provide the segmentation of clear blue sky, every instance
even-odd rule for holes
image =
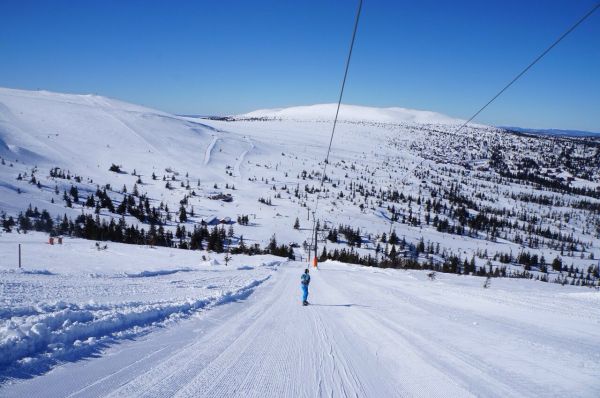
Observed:
[[[0,86],[6,87],[80,93],[95,93],[178,113],[209,114],[234,114],[256,109],[336,101],[355,12],[355,0],[139,1],[60,1],[5,0],[0,2]],[[344,102],[372,106],[396,106],[437,111],[466,119],[576,20],[598,0],[408,1],[365,0]],[[475,121],[493,124],[600,131],[600,11],[596,12]]]

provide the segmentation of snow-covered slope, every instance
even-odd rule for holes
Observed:
[[[335,106],[325,105],[256,112],[231,119],[182,117],[102,97],[0,89],[0,379],[27,378],[58,366],[55,371],[14,386],[3,385],[0,395],[121,395],[229,396],[243,390],[259,396],[331,396],[484,395],[488,396],[597,395],[598,292],[583,286],[598,285],[598,259],[600,255],[600,142],[590,139],[528,136],[473,124],[456,133],[456,120],[428,112],[343,106],[323,188],[320,184]],[[297,307],[298,275],[309,254],[315,202],[319,201],[318,254],[344,261],[395,268],[421,268],[417,271],[354,267],[328,262],[314,280],[311,313]],[[235,256],[226,267],[224,248],[262,250],[274,239],[300,262],[276,268],[268,258]],[[22,232],[33,228],[67,236],[64,245],[49,245],[47,234]],[[493,280],[491,289],[482,289],[485,279],[474,276],[504,275],[522,279]],[[16,270],[18,244],[23,248],[23,270]],[[105,356],[84,366],[79,359],[100,353]],[[306,335],[317,350],[303,351]],[[249,297],[248,304],[219,305]],[[435,282],[426,278],[430,269],[439,272]],[[273,369],[280,369],[282,378],[273,378]],[[122,343],[133,336],[140,342]],[[59,361],[77,361],[63,367]],[[156,326],[167,326],[159,335]]]
[[[13,213],[22,210],[23,201],[48,210],[54,215],[65,213],[51,203],[52,189],[65,190],[74,185],[86,192],[93,192],[99,187],[108,186],[115,190],[125,186],[131,190],[136,181],[143,180],[138,185],[152,200],[172,202],[174,211],[181,197],[170,199],[176,193],[166,188],[162,177],[168,173],[171,185],[178,187],[183,179],[199,188],[197,182],[202,181],[221,182],[225,180],[223,171],[228,163],[232,164],[251,148],[251,144],[242,137],[213,129],[197,120],[193,121],[148,108],[94,95],[61,94],[43,91],[29,91],[0,88],[0,155],[8,166],[0,168],[0,209]],[[19,186],[16,176],[28,174],[36,170],[42,170],[40,190],[30,185]],[[78,176],[82,179],[77,182],[72,179],[43,179],[56,166],[72,177]],[[122,173],[108,171],[113,164],[121,166]],[[153,173],[157,176],[156,182],[150,179]]]
[[[73,170],[91,177],[104,177],[111,164],[133,164],[139,161],[139,169],[144,164],[152,164],[150,170],[162,170],[168,167],[178,170],[198,170],[203,164],[206,150],[215,137],[212,129],[200,123],[182,119],[163,112],[103,97],[88,95],[61,94],[42,91],[37,92],[0,88],[0,155],[8,159],[17,159],[21,162],[30,164],[56,166]],[[241,143],[240,152],[244,150],[245,144]],[[209,169],[202,173],[210,173]]]
[[[503,133],[492,127],[470,125],[456,135],[456,120],[436,113],[392,108],[383,109],[344,105],[332,149],[325,195],[317,191],[336,105],[331,104],[253,112],[236,119],[215,120],[174,116],[167,113],[98,96],[0,89],[0,212],[14,217],[29,206],[47,209],[52,217],[97,213],[105,221],[122,215],[85,205],[86,199],[104,187],[116,207],[135,190],[149,199],[145,213],[156,207],[164,228],[174,233],[183,203],[190,219],[180,224],[191,230],[200,220],[252,217],[248,225],[235,224],[235,235],[265,246],[274,233],[280,242],[302,244],[308,240],[309,212],[319,195],[323,196],[319,216],[328,228],[345,224],[361,230],[363,255],[383,246],[382,233],[389,233],[390,210],[394,208],[398,216],[398,229],[412,248],[420,240],[465,258],[482,251],[519,253],[521,240],[529,231],[523,220],[533,213],[542,222],[536,226],[550,240],[564,225],[563,220],[570,219],[569,230],[578,251],[571,253],[569,264],[590,268],[589,253],[597,247],[597,236],[593,226],[593,211],[597,201],[592,192],[582,196],[573,188],[592,190],[600,186],[600,169],[594,166],[600,155],[594,142],[551,140]],[[470,218],[484,211],[497,215],[514,208],[505,225],[519,223],[519,232],[508,228],[490,239],[488,230],[456,234],[432,224],[436,216],[451,227],[459,223],[455,212],[431,208],[431,200],[446,208],[466,206]],[[499,179],[498,173],[523,171],[523,164],[531,168],[531,173],[559,186],[568,182],[570,191],[551,192],[541,185],[532,193],[529,180],[522,182]],[[564,253],[563,242],[546,242],[546,261]],[[73,185],[81,190],[79,199],[68,208],[65,197]],[[127,211],[124,215],[127,221],[149,230],[148,222],[140,222]],[[449,190],[454,185],[461,189],[459,198],[477,198],[476,202],[457,201],[457,193]],[[58,167],[71,178],[52,176],[52,168]],[[231,202],[210,199],[227,193],[233,197]],[[108,171],[112,164],[121,165],[121,173]],[[290,228],[298,217],[301,228]],[[329,248],[348,247],[330,242]],[[309,254],[304,250],[296,250],[298,256]],[[138,205],[140,197],[130,198]]]
[[[384,123],[408,123],[431,124],[461,124],[463,120],[458,119],[435,112],[403,108],[399,107],[379,108],[345,104],[341,104],[338,119],[342,121],[362,121]],[[333,120],[336,112],[337,104],[332,103],[330,104],[321,104],[283,108],[258,110],[248,113],[236,116],[237,119],[257,118],[286,120],[327,121]]]
[[[0,267],[0,286],[7,286],[2,303],[13,312],[0,312],[0,396],[5,397],[149,397],[336,397],[340,396],[367,397],[542,397],[561,396],[598,397],[600,294],[588,289],[512,279],[494,280],[488,289],[482,289],[482,278],[441,274],[432,282],[425,272],[368,268],[330,262],[311,272],[310,307],[300,307],[298,282],[304,264],[261,257],[240,257],[225,267],[222,255],[210,255],[213,263],[194,261],[195,252],[164,248],[155,249],[109,243],[108,250],[98,252],[90,242],[71,238],[62,246],[52,246],[52,255],[32,237],[26,244],[27,264],[33,263],[32,255],[47,257],[37,263],[48,272],[11,272]],[[4,244],[6,237],[0,237],[0,257],[14,256]],[[96,275],[87,273],[101,263],[107,266]],[[142,268],[156,271],[142,275]],[[189,267],[186,271],[176,269],[183,264]],[[70,268],[62,262],[69,258]]]

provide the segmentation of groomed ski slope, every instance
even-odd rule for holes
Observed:
[[[493,397],[600,396],[600,293],[591,290],[524,280],[494,279],[489,289],[482,289],[483,278],[439,274],[435,281],[429,281],[425,272],[372,269],[328,262],[313,272],[308,307],[301,307],[299,279],[304,265],[300,263],[283,264],[247,298],[219,306],[131,341],[125,341],[110,347],[100,357],[64,364],[41,376],[2,386],[0,395],[4,397],[26,396],[217,397],[317,397],[480,396]]]

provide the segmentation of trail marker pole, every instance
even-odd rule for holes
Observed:
[[[317,237],[318,231],[316,221],[315,222],[315,238],[314,236],[315,241],[314,246],[314,250],[313,267],[316,268],[318,260],[317,259],[318,254],[317,247],[317,243],[318,235]]]
[[[18,264],[20,270],[21,267],[21,245],[19,242],[18,247]]]

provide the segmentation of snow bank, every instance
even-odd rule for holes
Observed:
[[[0,314],[0,368],[7,368],[16,364],[26,364],[36,360],[53,360],[70,354],[75,355],[83,348],[88,351],[112,340],[139,335],[150,326],[160,324],[170,320],[186,317],[196,311],[210,306],[214,306],[245,298],[251,294],[253,289],[268,279],[269,275],[265,278],[252,280],[244,286],[234,290],[223,290],[210,296],[192,298],[184,300],[149,303],[129,303],[114,305],[98,305],[94,304],[82,305],[65,303],[41,304],[37,306],[2,310]]]
[[[46,276],[56,275],[55,273],[50,271],[46,269],[10,269],[8,270],[0,270],[0,272],[3,272],[8,274],[15,273],[29,275],[48,275]]]
[[[287,263],[288,261],[283,262],[281,261],[275,260],[273,261],[269,261],[261,263],[261,266],[266,267],[277,267],[281,265],[283,264],[281,263]]]
[[[144,271],[137,273],[125,273],[126,277],[132,278],[145,277],[153,277],[158,276],[169,275],[174,274],[180,272],[189,272],[194,270],[187,268],[182,268],[180,269],[155,270],[151,271]]]

